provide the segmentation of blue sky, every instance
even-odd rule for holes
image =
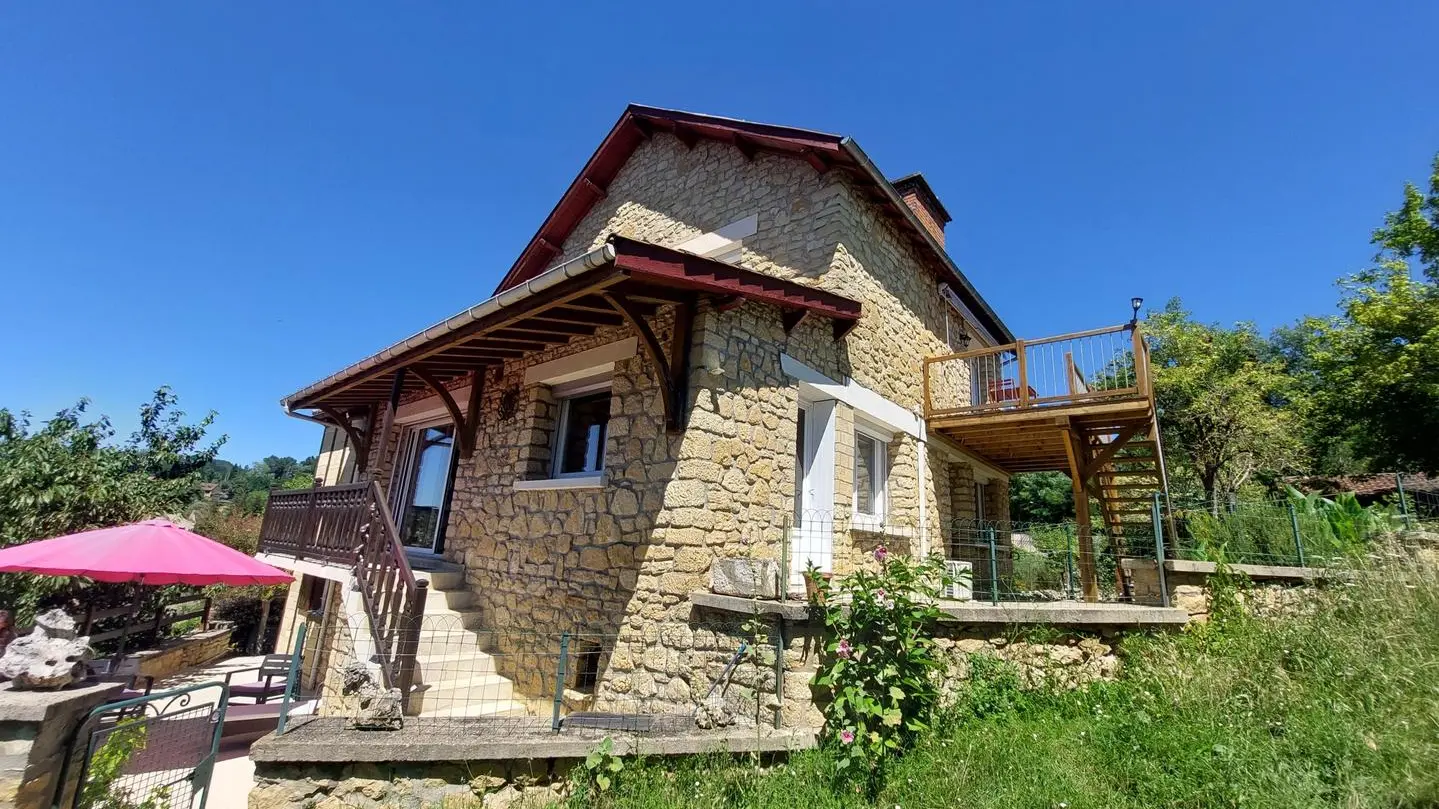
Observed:
[[[314,452],[319,428],[281,416],[279,397],[488,295],[627,102],[633,101],[851,134],[890,177],[923,170],[952,214],[950,252],[1018,335],[1037,336],[1125,320],[1131,294],[1157,304],[1177,294],[1204,320],[1254,320],[1266,328],[1334,308],[1334,279],[1366,264],[1369,233],[1398,202],[1402,182],[1423,180],[1439,142],[1432,57],[1439,3],[1392,3],[947,3],[902,8],[850,3],[484,5],[476,3],[3,3],[0,15],[0,405],[45,416],[85,395],[128,432],[138,405],[156,385],[171,384],[192,414],[215,408],[233,460]]]

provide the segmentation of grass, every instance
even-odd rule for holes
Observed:
[[[1439,572],[1395,556],[1371,560],[1349,580],[1319,592],[1301,616],[1256,619],[1234,605],[1220,606],[1211,625],[1179,635],[1131,638],[1124,643],[1125,669],[1121,680],[1074,692],[1023,691],[1013,671],[994,659],[980,661],[960,700],[922,741],[891,766],[875,798],[836,778],[829,753],[811,750],[774,765],[720,757],[674,762],[630,762],[611,791],[571,798],[575,806],[632,807],[804,807],[1005,808],[1058,807],[1439,807]]]

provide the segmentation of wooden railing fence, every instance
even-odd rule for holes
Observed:
[[[415,577],[379,485],[374,481],[304,490],[272,490],[258,542],[260,551],[352,567],[371,630],[377,659],[387,688],[399,688],[407,705],[415,684],[417,649],[428,583]]]
[[[927,418],[1043,408],[1125,398],[1147,398],[1151,396],[1148,349],[1137,325],[1127,324],[1104,328],[930,357],[924,359],[924,404]]]

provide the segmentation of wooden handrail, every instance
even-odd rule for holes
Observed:
[[[303,490],[272,490],[262,525],[258,550],[351,567],[370,626],[375,652],[387,688],[400,688],[407,708],[416,674],[416,654],[428,583],[415,577],[379,483],[371,481]]]
[[[384,675],[386,688],[400,688],[404,707],[408,710],[415,675],[419,633],[428,591],[428,582],[417,579],[410,566],[387,503],[377,482],[371,482],[369,489],[370,520],[355,562],[355,576],[368,618],[379,664]]]
[[[977,416],[996,411],[1033,410],[1132,397],[1153,398],[1148,347],[1137,323],[1129,323],[954,353],[924,358],[922,394],[926,418],[970,414]],[[946,363],[958,363],[956,370],[937,370],[934,366]]]
[[[923,361],[927,364],[971,358],[1006,352],[1015,352],[1021,347],[1031,347],[1069,340],[1080,339],[1125,331],[1133,328],[1128,324],[1113,326],[1029,340],[1018,340],[1012,343],[969,350],[950,354],[928,357]]]

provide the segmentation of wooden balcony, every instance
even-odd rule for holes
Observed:
[[[1150,425],[1154,416],[1147,347],[1138,328],[1123,325],[928,358],[924,361],[925,411],[930,428],[951,438],[994,465],[1010,472],[1071,471],[1069,435],[1107,427],[1112,434],[1134,425]]]
[[[1149,350],[1137,325],[1129,324],[928,358],[924,362],[925,416],[930,429],[955,441],[969,452],[1008,472],[1061,471],[1071,476],[1076,506],[1081,575],[1087,600],[1098,596],[1090,521],[1090,499],[1097,501],[1105,529],[1123,553],[1143,538],[1152,543],[1153,511],[1159,495],[1168,493],[1150,373]]]
[[[344,567],[352,571],[355,588],[359,591],[370,631],[374,658],[379,663],[386,687],[400,689],[406,710],[411,710],[417,668],[416,655],[428,584],[414,576],[379,485],[373,481],[300,490],[271,490],[258,541],[258,552]]]

